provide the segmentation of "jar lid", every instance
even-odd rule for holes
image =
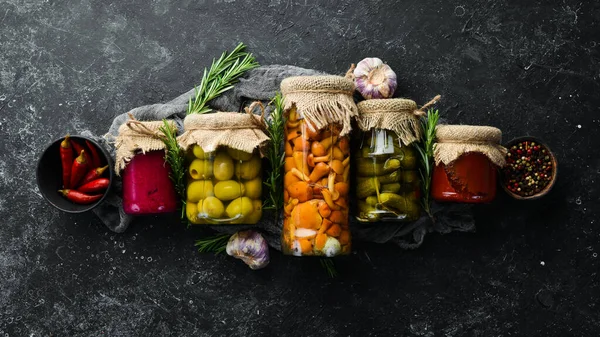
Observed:
[[[359,114],[356,119],[358,127],[363,131],[368,131],[374,129],[384,129],[392,131],[397,135],[402,144],[408,145],[421,139],[422,132],[418,117],[422,111],[417,109],[417,105],[415,101],[407,99],[397,98],[392,99],[371,99],[362,101],[357,104]]]
[[[294,106],[296,109],[298,118],[305,119],[309,122],[307,125],[313,131],[318,131],[331,124],[339,124],[341,127],[340,136],[347,135],[351,129],[351,122],[352,118],[358,115],[358,110],[352,96],[355,88],[353,81],[347,78],[329,75],[330,76],[302,76],[290,77],[283,80],[281,84],[281,91],[283,95],[285,115],[287,116]]]
[[[501,129],[489,126],[456,125],[438,125],[436,128],[436,136],[438,143],[474,143],[497,144],[501,144],[502,134]]]
[[[197,143],[205,151],[210,152],[214,151],[220,146],[224,146],[249,153],[253,152],[255,148],[259,148],[263,155],[263,147],[269,139],[265,132],[266,128],[264,120],[264,106],[259,102],[255,102],[246,109],[246,113],[226,112],[221,112],[205,114],[189,114],[184,120],[184,133],[177,139],[179,144],[185,149]],[[252,112],[257,105],[262,109],[262,115],[257,115]]]
[[[353,81],[345,77],[329,75],[323,76],[300,76],[288,77],[281,82],[281,91],[283,95],[287,95],[299,92],[335,94],[344,94],[352,96],[355,88]]]
[[[130,114],[130,119],[119,127],[119,134],[115,141],[116,154],[115,159],[115,171],[118,176],[123,168],[124,169],[128,162],[133,158],[136,153],[140,151],[144,153],[157,150],[165,150],[164,135],[160,129],[165,126],[164,121],[138,121]],[[176,124],[171,120],[166,123],[172,130],[176,130]]]
[[[434,145],[434,158],[437,165],[441,163],[447,165],[454,161],[464,154],[472,152],[476,152],[486,155],[491,162],[500,167],[504,166],[506,162],[506,156],[507,150],[500,145],[502,136],[501,130],[497,128],[488,126],[452,125],[438,125],[436,128],[436,142]]]

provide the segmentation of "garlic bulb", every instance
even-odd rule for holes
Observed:
[[[365,99],[375,99],[388,98],[392,97],[397,86],[397,76],[393,70],[379,58],[366,58],[358,63],[353,73],[355,80],[356,89],[360,92]]]
[[[269,248],[267,243],[260,233],[250,230],[238,232],[232,235],[228,242],[226,249],[227,254],[236,258],[240,259],[252,269],[254,270],[263,268],[267,266],[269,262]]]

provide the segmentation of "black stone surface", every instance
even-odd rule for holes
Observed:
[[[68,1],[0,0],[0,186],[0,331],[7,336],[505,336],[516,335],[597,336],[600,332],[598,211],[600,171],[599,147],[600,3],[596,1],[437,0],[409,1],[244,1],[240,0]],[[50,141],[68,132],[76,133],[87,128],[100,135],[106,131],[113,117],[134,107],[171,99],[199,82],[201,71],[211,59],[240,41],[246,42],[262,64],[284,63],[341,73],[365,56],[377,56],[387,61],[400,76],[399,93],[423,103],[440,92],[442,113],[449,121],[499,126],[507,139],[528,134],[543,139],[557,155],[561,173],[552,194],[536,202],[516,202],[501,194],[492,205],[478,207],[476,234],[430,235],[418,251],[402,251],[391,245],[357,245],[352,257],[335,260],[340,276],[330,280],[316,259],[286,257],[274,252],[269,268],[255,272],[231,257],[196,254],[192,243],[203,234],[198,229],[186,230],[172,219],[140,219],[124,235],[109,233],[92,214],[70,215],[55,210],[41,198],[34,181],[36,157]]]

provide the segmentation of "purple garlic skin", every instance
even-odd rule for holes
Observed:
[[[260,233],[252,230],[247,230],[238,232],[232,235],[227,244],[226,249],[227,254],[236,258],[240,259],[249,266],[253,270],[264,268],[268,265],[270,260],[269,255],[269,248],[267,243]]]
[[[392,97],[397,87],[397,76],[393,70],[379,58],[366,58],[358,63],[353,73],[355,80],[355,85],[357,89],[365,99],[379,99]]]

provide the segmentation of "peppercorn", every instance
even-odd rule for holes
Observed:
[[[522,196],[531,196],[537,194],[547,186],[552,177],[553,165],[547,152],[543,145],[528,141],[524,141],[510,147],[507,156],[507,163],[504,170],[506,188],[515,193]]]

